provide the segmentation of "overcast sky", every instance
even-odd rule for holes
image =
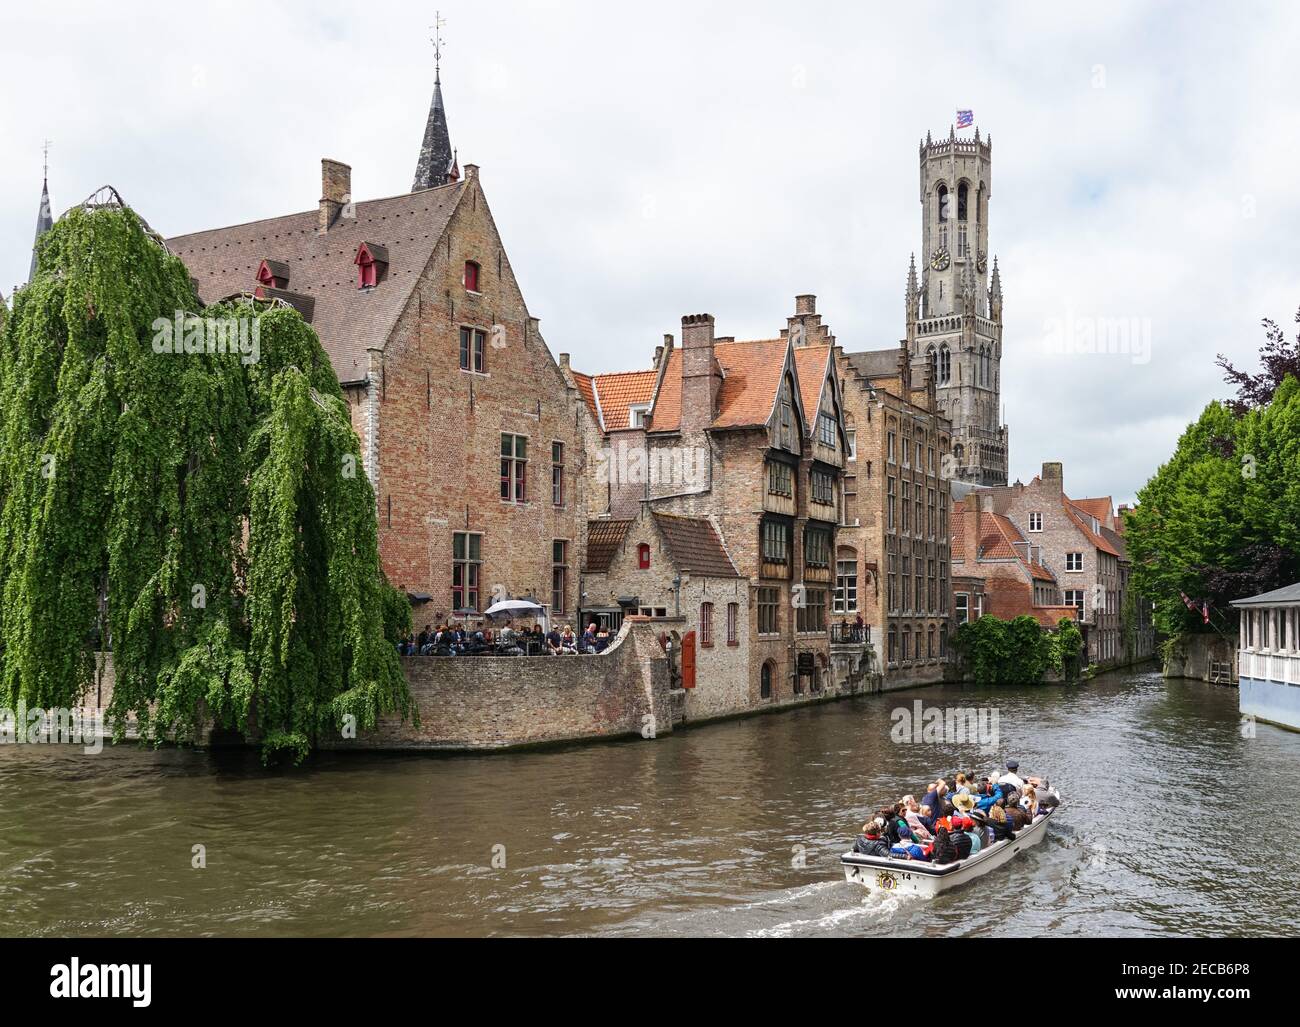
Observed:
[[[1295,185],[1300,135],[1294,44],[1300,36],[1300,4],[895,5],[755,3],[517,3],[446,0],[443,82],[452,139],[463,163],[475,162],[525,296],[553,352],[571,352],[575,367],[593,372],[648,366],[655,344],[689,312],[714,313],[720,335],[772,337],[801,293],[812,292],[842,345],[851,350],[894,346],[903,334],[903,291],[909,254],[921,245],[916,148],[927,131],[946,137],[957,108],[970,108],[994,145],[989,239],[1002,271],[1005,299],[1003,399],[1010,428],[1011,476],[1029,480],[1044,460],[1063,460],[1069,493],[1131,499],[1209,398],[1227,394],[1213,360],[1219,350],[1253,365],[1265,316],[1288,326],[1300,304],[1300,194]],[[320,195],[320,157],[350,162],[358,200],[409,191],[432,88],[431,5],[422,3],[40,3],[0,12],[0,292],[26,280],[40,188],[42,140],[52,139],[50,185],[55,216],[108,182],[161,233],[172,235],[314,208]],[[1089,325],[1135,318],[1130,353],[1051,352],[1069,322],[1082,349]]]

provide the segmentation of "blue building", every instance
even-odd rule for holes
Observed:
[[[1239,670],[1240,690],[1239,707],[1242,714],[1300,732],[1300,582],[1284,588],[1231,603],[1240,612]]]

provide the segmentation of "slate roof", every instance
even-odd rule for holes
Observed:
[[[625,520],[595,519],[588,522],[588,534],[585,567],[584,571],[592,573],[602,573],[607,572],[614,556],[621,546],[633,521]]]
[[[367,350],[383,348],[465,191],[465,183],[460,182],[428,190],[354,204],[355,218],[340,217],[326,234],[318,233],[318,210],[169,238],[166,246],[187,265],[205,305],[237,293],[254,291],[260,261],[270,258],[288,264],[293,292],[313,298],[312,323],[342,383],[365,380],[368,370]],[[357,288],[356,251],[362,241],[386,248],[389,260],[386,274],[374,289]]]
[[[1248,598],[1232,601],[1230,605],[1235,607],[1250,606],[1287,605],[1300,604],[1300,582],[1275,590]]]
[[[889,349],[857,352],[844,354],[850,365],[860,376],[867,378],[876,377],[889,377],[898,375],[901,347],[896,347]]]
[[[702,576],[740,578],[712,522],[704,519],[686,517],[655,512],[652,515],[667,545],[671,558],[679,570]]]

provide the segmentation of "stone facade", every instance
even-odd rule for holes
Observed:
[[[837,354],[844,384],[846,428],[854,442],[854,454],[846,466],[843,524],[839,533],[836,616],[851,619],[860,612],[869,627],[887,689],[939,682],[946,676],[952,622],[948,515],[952,465],[950,424],[940,413],[930,367],[913,368],[906,346],[891,350]]]
[[[991,192],[991,139],[982,141],[977,129],[973,141],[959,140],[953,131],[947,140],[922,142],[919,157],[923,270],[918,283],[914,259],[908,275],[906,293],[906,341],[914,367],[931,366],[940,414],[951,422],[955,478],[982,485],[1005,485],[1008,471],[1008,429],[1001,423],[1000,362],[1002,355],[1002,287],[995,259],[989,279],[988,221]]]

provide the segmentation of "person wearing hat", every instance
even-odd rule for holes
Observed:
[[[949,836],[957,854],[958,860],[967,858],[974,853],[973,838],[965,829],[971,822],[961,815],[953,814],[951,830]]]
[[[1019,767],[1018,759],[1009,759],[1006,763],[1007,773],[1000,776],[1000,781],[1004,786],[1008,784],[1018,790],[1024,789],[1024,781],[1019,777],[1017,772]]]
[[[952,803],[956,810],[962,814],[969,814],[976,806],[976,801],[974,797],[967,792],[962,792],[953,797]]]
[[[970,815],[974,825],[974,831],[981,839],[981,848],[989,848],[993,843],[994,839],[989,816],[980,809],[975,809]]]
[[[969,814],[962,819],[963,832],[970,840],[972,856],[977,854],[984,846],[984,833],[982,828],[977,824],[972,815]]]

